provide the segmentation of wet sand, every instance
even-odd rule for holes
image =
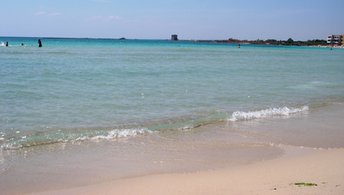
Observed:
[[[3,194],[22,194],[92,185],[98,183],[102,183],[125,178],[156,174],[194,172],[243,165],[266,159],[271,159],[282,155],[282,150],[269,144],[258,141],[234,130],[225,131],[227,124],[217,124],[200,128],[195,131],[167,132],[127,139],[122,139],[111,141],[65,144],[51,145],[49,150],[46,148],[33,148],[17,151],[9,151],[16,154],[10,155],[11,159],[6,169],[0,176],[0,189]]]
[[[304,153],[302,155],[292,152],[288,155],[277,159],[264,161],[232,168],[223,169],[214,171],[204,171],[193,173],[187,173],[156,175],[125,179],[94,185],[78,188],[46,192],[39,194],[151,194],[232,194],[344,194],[344,170],[342,166],[344,163],[344,149],[320,150],[315,150],[311,151],[298,148],[298,152]],[[304,186],[302,183],[308,183],[315,186]],[[296,183],[301,183],[300,185],[296,185]]]

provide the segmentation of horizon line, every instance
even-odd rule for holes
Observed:
[[[162,39],[156,38],[131,38],[121,37],[117,38],[111,37],[71,37],[47,36],[6,36],[0,35],[0,38],[28,38],[47,39],[89,39],[108,40],[118,40],[122,39],[129,40],[172,40],[169,38]],[[270,40],[285,41],[282,39],[277,39],[271,38],[263,39],[257,38],[259,39],[244,39],[232,38],[228,38],[226,39],[180,39],[177,41],[225,41],[229,40],[248,41],[266,40]],[[322,39],[317,39],[297,40],[293,40],[296,41],[302,41],[321,40],[326,40],[326,38]]]

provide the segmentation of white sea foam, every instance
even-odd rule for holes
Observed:
[[[184,126],[180,128],[177,129],[179,130],[189,130],[195,127],[187,125],[185,126]]]
[[[306,112],[310,109],[309,108],[308,106],[302,106],[304,107],[296,108],[290,108],[286,107],[278,108],[271,108],[263,110],[246,112],[239,111],[233,112],[231,118],[227,119],[230,121],[237,121],[248,120],[257,119],[268,118],[278,116],[289,116],[293,114],[304,112]]]
[[[111,140],[115,140],[123,138],[136,137],[134,136],[149,134],[154,132],[150,130],[145,128],[141,128],[143,129],[116,129],[109,131],[105,131],[100,134],[96,135],[80,135],[79,137],[73,138],[59,138],[51,139],[51,137],[47,136],[46,135],[47,140],[35,140],[27,136],[24,136],[20,138],[22,139],[7,142],[0,145],[0,149],[9,150],[16,150],[25,147],[29,147],[34,146],[51,144],[58,143],[76,143],[84,141],[92,141]],[[0,140],[1,141],[6,141],[4,140]]]
[[[6,144],[2,144],[0,147],[1,149],[8,150],[16,150],[22,148],[22,145],[18,145],[15,143],[4,143]]]
[[[142,135],[150,133],[152,133],[152,131],[148,129],[144,128],[142,129],[117,129],[110,131],[105,135],[100,135],[89,138],[91,140],[109,140],[121,138],[133,137],[138,135]]]

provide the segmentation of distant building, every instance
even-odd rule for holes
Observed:
[[[329,35],[327,38],[327,43],[330,44],[337,45],[342,44],[342,42],[343,36],[341,35]]]
[[[178,35],[174,34],[172,35],[171,36],[171,40],[174,41],[178,41]]]

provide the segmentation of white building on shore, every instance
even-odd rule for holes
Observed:
[[[338,45],[342,44],[343,39],[343,35],[329,35],[327,38],[327,43],[329,44]]]

